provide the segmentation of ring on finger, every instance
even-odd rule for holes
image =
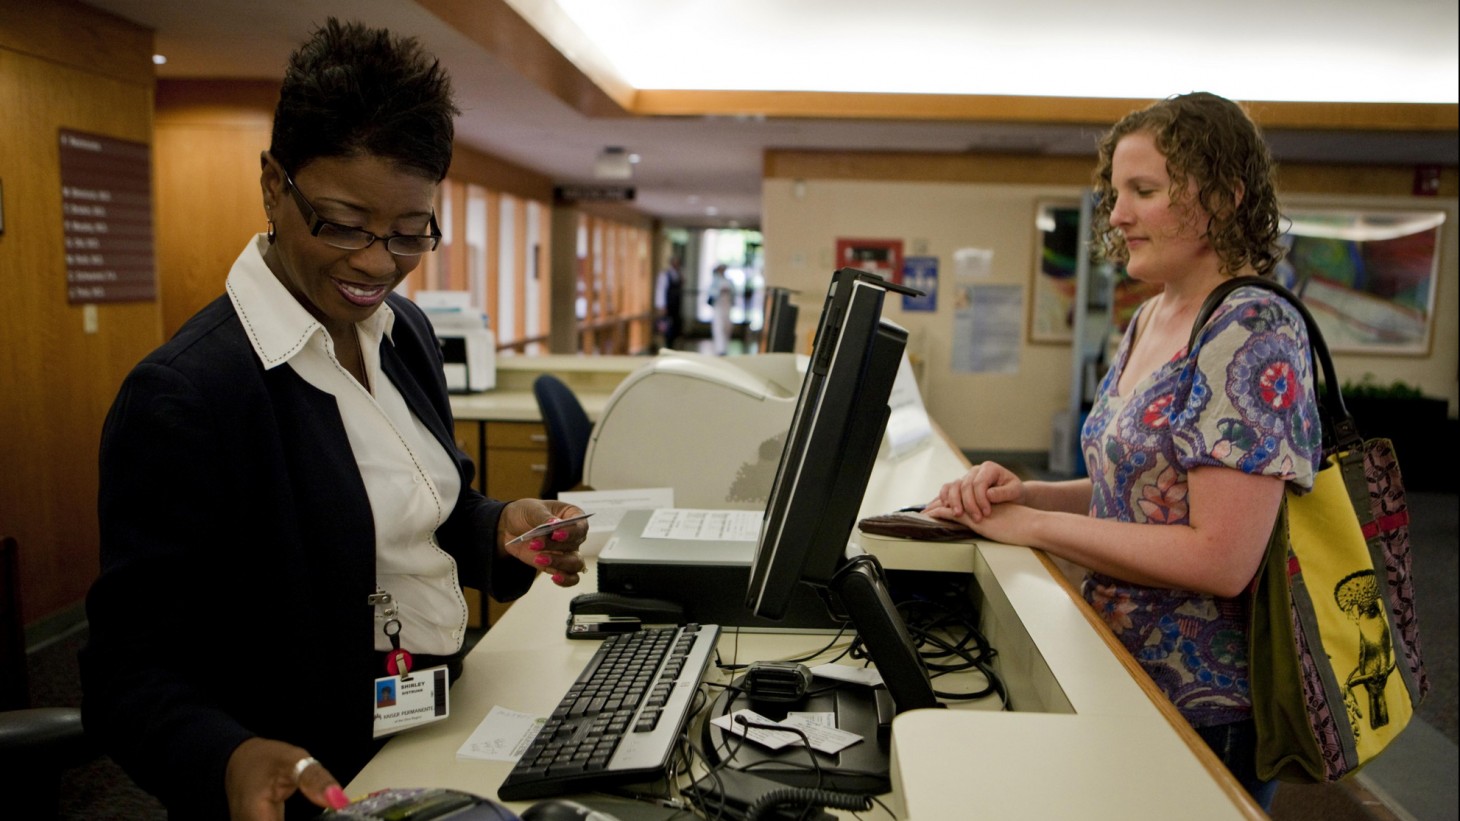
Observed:
[[[304,757],[294,764],[292,772],[294,782],[298,785],[304,771],[311,767],[319,763],[314,757]]]

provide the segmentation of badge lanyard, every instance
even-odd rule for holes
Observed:
[[[393,599],[392,595],[377,586],[377,592],[368,595],[368,602],[371,606],[380,608],[375,617],[377,621],[383,622],[382,630],[393,648],[387,653],[386,670],[388,674],[394,676],[399,675],[404,680],[409,680],[412,667],[412,658],[410,653],[402,648],[400,640],[401,623],[398,617],[399,609]]]
[[[448,673],[445,664],[414,673],[411,653],[401,647],[400,635],[402,626],[399,608],[392,595],[377,585],[376,592],[368,596],[368,603],[376,610],[375,618],[393,648],[386,653],[386,676],[374,680],[374,700],[373,737],[380,738],[445,718],[449,715]]]

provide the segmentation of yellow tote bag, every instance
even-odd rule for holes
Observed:
[[[1258,735],[1257,770],[1258,777],[1297,781],[1334,781],[1352,773],[1381,753],[1408,724],[1428,687],[1420,648],[1412,585],[1407,506],[1397,462],[1388,439],[1362,440],[1343,403],[1332,362],[1318,327],[1297,297],[1271,281],[1246,276],[1228,281],[1211,294],[1197,317],[1191,340],[1229,292],[1248,284],[1284,295],[1305,320],[1314,360],[1322,367],[1326,387],[1319,398],[1325,460],[1309,494],[1286,493],[1263,562],[1250,588],[1249,680]]]

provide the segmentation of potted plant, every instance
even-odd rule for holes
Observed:
[[[1420,388],[1397,380],[1386,385],[1378,382],[1372,373],[1367,373],[1358,381],[1345,381],[1341,388],[1345,403],[1364,438],[1386,438],[1392,441],[1400,464],[1406,487],[1411,490],[1437,489],[1451,482],[1444,477],[1441,456],[1453,450],[1445,440],[1450,429],[1447,425],[1448,404],[1445,399],[1425,396]]]

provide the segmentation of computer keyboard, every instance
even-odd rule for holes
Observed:
[[[498,790],[500,800],[515,801],[604,789],[654,780],[665,775],[672,753],[689,718],[696,690],[713,654],[720,630],[718,626],[689,624],[677,627],[651,628],[607,637]]]

